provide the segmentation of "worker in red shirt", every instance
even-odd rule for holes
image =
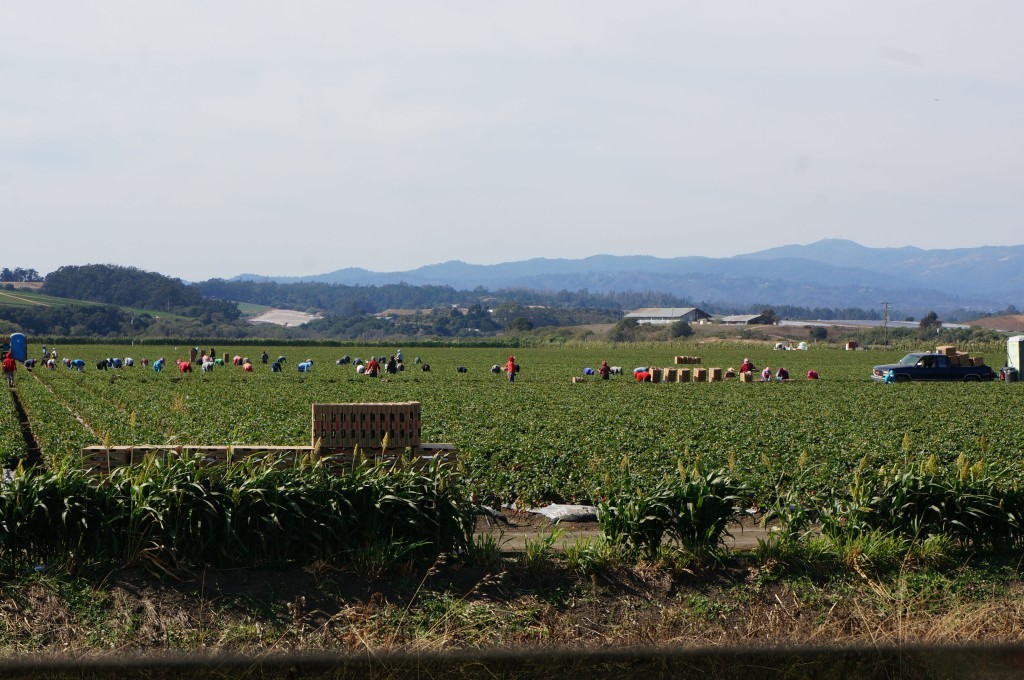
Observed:
[[[508,376],[508,382],[514,382],[516,374],[519,369],[514,356],[509,356],[506,365],[505,370]]]
[[[10,388],[14,388],[14,374],[17,369],[17,362],[9,352],[5,352],[4,357],[0,365]]]
[[[377,377],[379,373],[380,369],[380,365],[376,357],[372,357],[365,365],[364,375],[370,377]]]

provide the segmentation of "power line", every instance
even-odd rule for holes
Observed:
[[[889,310],[891,303],[887,301],[883,301],[879,304],[883,304],[884,315],[883,319],[884,335],[884,345],[887,349],[888,343],[888,338],[887,333],[889,318]]]

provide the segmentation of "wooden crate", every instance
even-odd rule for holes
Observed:
[[[693,382],[706,382],[708,379],[708,370],[705,368],[697,368],[693,370]]]
[[[655,383],[659,383],[662,381],[663,373],[661,368],[650,368],[651,382]]]
[[[723,369],[719,367],[720,368],[712,368],[708,369],[708,382],[717,382],[722,381]]]
[[[740,382],[744,383],[748,383],[753,382],[753,373],[749,371],[741,372],[740,371],[739,376]]]
[[[676,382],[678,379],[678,369],[674,368],[664,368],[664,382]]]
[[[687,368],[679,368],[677,374],[677,382],[691,382],[691,369]]]
[[[312,404],[312,443],[325,451],[360,449],[400,449],[418,446],[421,442],[421,406],[419,402],[398,402],[394,403],[358,403]]]

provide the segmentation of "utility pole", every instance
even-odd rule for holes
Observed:
[[[883,305],[884,315],[883,319],[884,337],[884,345],[887,349],[888,343],[887,334],[887,330],[889,319],[889,314],[890,302],[886,301],[882,301],[881,304]]]

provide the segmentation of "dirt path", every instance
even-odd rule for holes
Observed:
[[[39,301],[33,300],[6,292],[0,292],[0,296],[3,296],[9,298],[28,304],[38,306],[49,307],[49,305],[45,303]]]
[[[553,532],[557,534],[553,543],[554,548],[561,551],[581,540],[597,540],[601,535],[600,526],[595,522],[564,522],[552,525],[544,516],[528,512],[509,512],[495,519],[482,518],[477,521],[476,536],[490,535],[499,541],[503,553],[516,553],[524,551],[527,541],[537,542],[542,540]],[[747,550],[757,547],[759,540],[764,540],[770,533],[754,521],[746,521],[742,523],[734,522],[729,528],[730,536],[725,536],[725,546],[732,550]]]

